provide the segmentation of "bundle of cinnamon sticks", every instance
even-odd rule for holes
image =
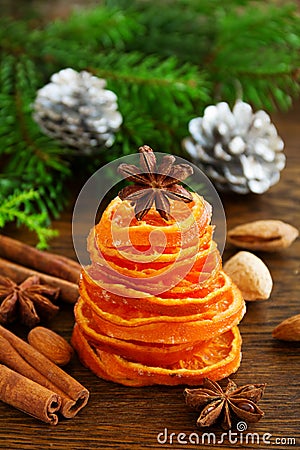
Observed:
[[[54,287],[60,288],[60,299],[68,303],[76,303],[78,296],[78,282],[81,268],[80,264],[69,258],[60,255],[39,250],[22,242],[0,234],[0,274],[10,278],[17,283],[21,283],[26,278],[33,275],[38,275],[41,282],[48,284]]]
[[[58,413],[67,418],[73,418],[86,404],[90,393],[77,381],[33,347],[5,328],[0,325],[0,400],[5,402],[47,423],[54,425],[58,424]],[[23,282],[26,278],[36,274],[41,282],[59,289],[61,300],[71,304],[76,302],[78,297],[78,283],[81,267],[78,263],[68,258],[52,253],[41,251],[24,243],[0,234],[0,275],[9,278],[18,284]]]
[[[13,406],[32,416],[45,422],[54,425],[58,423],[58,413],[67,418],[73,418],[86,404],[89,397],[89,392],[76,380],[52,362],[40,352],[30,345],[5,328],[0,325],[0,400]]]

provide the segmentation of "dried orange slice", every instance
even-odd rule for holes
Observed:
[[[211,244],[213,229],[214,228],[210,226],[201,238],[191,245],[179,247],[167,247],[160,251],[145,246],[127,247],[120,248],[97,246],[94,231],[91,232],[88,238],[88,249],[91,255],[92,262],[103,262],[103,258],[106,261],[111,262],[118,266],[133,270],[144,270],[146,265],[148,269],[150,264],[152,269],[159,269],[177,261],[192,257],[190,255],[198,255],[198,259],[206,256],[210,249],[215,251],[215,246]]]
[[[136,340],[144,342],[172,344],[177,344],[209,339],[231,328],[239,322],[243,316],[245,311],[244,301],[239,290],[233,284],[226,295],[217,302],[213,303],[207,311],[189,316],[165,316],[157,315],[135,308],[131,308],[127,305],[117,304],[102,301],[100,308],[99,304],[101,301],[96,303],[90,299],[85,289],[84,284],[81,287],[81,295],[95,313],[99,330],[104,334],[126,340]]]
[[[75,307],[75,314],[76,322],[81,332],[87,340],[100,350],[117,354],[133,361],[139,362],[146,365],[161,366],[166,367],[177,362],[182,359],[186,358],[194,352],[201,349],[203,342],[195,342],[176,345],[156,344],[147,344],[137,341],[127,341],[104,335],[99,330],[97,323],[88,305],[80,298]]]
[[[188,290],[170,290],[161,294],[156,296],[139,291],[136,289],[127,290],[129,289],[123,285],[114,286],[114,291],[119,290],[119,295],[113,292],[110,284],[103,281],[99,285],[95,280],[97,273],[93,272],[91,277],[86,269],[82,274],[82,278],[80,285],[85,285],[79,289],[85,289],[88,296],[94,303],[98,304],[100,308],[103,301],[110,302],[113,304],[122,304],[158,315],[179,316],[197,314],[207,310],[211,304],[219,301],[222,297],[226,297],[227,291],[231,289],[232,283],[230,279],[224,272],[220,271],[213,281],[207,286],[200,288]],[[129,296],[124,296],[125,291]]]
[[[122,262],[116,258],[112,258],[107,264],[104,258],[99,256],[93,258],[94,263],[92,269],[95,277],[100,285],[107,281],[115,284],[126,283],[127,287],[135,287],[142,286],[141,290],[145,292],[157,291],[157,285],[159,281],[163,283],[167,282],[167,287],[163,290],[169,290],[172,285],[179,288],[184,287],[188,287],[189,283],[195,284],[199,288],[200,285],[208,284],[209,280],[220,270],[221,261],[219,253],[214,245],[204,251],[186,255],[188,256],[171,262],[139,263],[132,261],[126,261]],[[99,269],[99,275],[95,273],[97,268]],[[90,272],[89,268],[85,269]]]
[[[199,384],[204,377],[216,380],[226,377],[236,371],[239,366],[241,357],[241,338],[237,326],[230,330],[207,342],[202,349],[185,360],[181,360],[171,368],[154,367],[130,361],[117,355],[100,350],[88,341],[82,333],[77,325],[75,325],[71,343],[78,352],[82,363],[92,370],[96,375],[107,380],[130,386],[143,386],[156,384],[175,385],[184,384],[195,385]]]
[[[177,221],[173,219],[166,223],[157,213],[153,207],[148,213],[146,220],[138,221],[134,218],[129,222],[128,218],[132,216],[132,208],[129,202],[123,201],[116,197],[105,210],[99,222],[95,227],[95,234],[97,238],[97,244],[100,249],[104,247],[111,247],[115,248],[117,243],[119,248],[130,246],[138,247],[141,245],[151,246],[151,233],[163,233],[166,239],[165,247],[182,247],[194,240],[196,230],[198,238],[202,236],[211,219],[211,206],[200,196],[193,194],[193,202],[189,203],[183,210],[181,202],[172,202],[171,215],[176,217]],[[192,226],[197,224],[197,230]]]

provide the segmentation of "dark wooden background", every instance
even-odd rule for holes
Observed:
[[[197,415],[184,404],[183,387],[170,387],[160,386],[141,388],[125,387],[99,379],[80,364],[76,357],[65,369],[90,390],[91,396],[87,407],[72,420],[61,421],[56,427],[48,426],[0,402],[0,448],[21,450],[30,449],[93,449],[188,448],[205,448],[201,445],[189,445],[179,444],[174,436],[170,445],[170,434],[197,432],[201,440],[202,432],[195,427]],[[245,444],[246,432],[244,432],[244,442],[207,445],[207,448],[269,448],[273,446],[277,449],[300,448],[300,404],[299,400],[300,364],[300,345],[296,343],[285,343],[274,340],[271,335],[272,330],[280,321],[299,312],[300,241],[298,239],[289,249],[275,254],[258,254],[268,266],[273,276],[274,286],[271,298],[267,301],[248,303],[247,312],[240,326],[243,342],[243,357],[240,369],[232,378],[240,385],[248,383],[268,383],[265,395],[260,404],[266,415],[259,423],[250,425],[247,432],[256,433],[260,440],[259,444]],[[281,219],[299,228],[299,207],[300,187],[299,164],[300,138],[299,134],[300,108],[299,103],[289,113],[273,114],[273,120],[285,143],[287,162],[279,183],[262,196],[252,195],[247,196],[227,195],[222,197],[229,228],[241,223],[258,219]],[[52,241],[51,251],[75,258],[72,244],[71,229],[72,204],[53,225],[61,234]],[[55,320],[50,324],[52,328],[66,338],[70,340],[73,324],[73,313],[71,305],[61,305],[61,310]],[[4,230],[6,234],[31,244],[35,243],[34,236],[23,229],[17,229],[12,226]],[[168,431],[168,444],[159,444],[157,436],[165,427]],[[232,248],[226,248],[224,255],[225,260],[236,251]],[[222,431],[217,426],[210,429],[219,439]],[[270,436],[265,436],[273,445],[262,442],[265,432]],[[290,438],[296,438],[296,445],[288,445]],[[282,443],[275,446],[275,439]]]
[[[245,433],[232,436],[231,443],[227,438],[224,443],[189,445],[179,444],[176,439],[177,433],[198,433],[201,442],[202,431],[195,427],[197,415],[186,406],[183,399],[183,387],[172,387],[158,386],[142,388],[125,387],[99,379],[81,365],[76,357],[65,369],[91,391],[89,404],[74,419],[61,421],[56,427],[46,425],[0,402],[0,449],[36,450],[49,449],[60,450],[92,449],[191,448],[211,448],[218,449],[241,448],[277,449],[300,448],[300,344],[275,341],[271,335],[272,329],[285,318],[300,312],[299,297],[300,242],[299,238],[289,249],[277,254],[258,254],[270,268],[275,283],[270,300],[248,304],[247,312],[240,326],[243,342],[243,359],[238,371],[232,378],[240,385],[247,383],[267,383],[267,389],[260,404],[266,415],[259,423],[250,425]],[[300,228],[299,202],[300,194],[299,154],[300,150],[300,104],[298,103],[289,113],[273,114],[273,119],[285,143],[287,165],[282,174],[280,182],[263,195],[236,196],[232,195],[221,196],[226,214],[228,227],[256,219],[282,219]],[[63,1],[25,0],[14,2],[10,0],[0,0],[0,12],[22,17],[28,10],[40,8],[47,20],[67,16],[74,4],[95,4],[96,0]],[[68,208],[53,225],[61,234],[51,242],[51,251],[74,258],[71,231],[72,201]],[[51,328],[69,340],[74,322],[72,306],[62,304],[59,314],[50,324]],[[30,244],[35,244],[35,237],[26,230],[9,226],[4,231],[7,235],[20,239]],[[157,437],[166,427],[168,431],[168,441],[164,445],[158,442]],[[246,441],[247,432],[256,434],[256,444]],[[217,441],[223,432],[216,426],[207,431],[215,433]],[[228,247],[224,253],[224,261],[236,251]],[[263,443],[264,436],[270,443]],[[75,191],[80,190],[80,186],[76,186]],[[173,437],[170,445],[170,433]]]

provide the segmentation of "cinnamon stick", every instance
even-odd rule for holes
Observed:
[[[78,289],[78,285],[69,281],[56,277],[42,273],[14,263],[5,259],[0,258],[0,275],[9,277],[18,284],[24,281],[28,277],[33,275],[37,275],[42,282],[58,288],[60,289],[60,297],[63,301],[74,304],[77,300],[79,295]]]
[[[81,267],[78,263],[66,257],[44,251],[41,251],[36,248],[14,239],[0,234],[0,256],[14,262],[53,276],[64,279],[73,283],[77,283],[79,278]]]
[[[56,393],[61,397],[61,404],[59,410],[62,415],[67,418],[73,418],[86,404],[89,397],[89,393],[87,389],[83,387],[80,383],[68,374],[33,347],[2,326],[0,326],[0,362],[4,363],[17,372],[38,383]]]
[[[74,401],[68,397],[68,396],[37,370],[26,361],[3,335],[0,334],[0,363],[4,364],[11,369],[21,374],[27,378],[52,391],[59,395],[61,398],[61,402],[60,409],[66,410],[73,409]]]
[[[52,425],[56,425],[58,422],[58,418],[57,413],[60,408],[61,400],[59,396],[55,393],[29,379],[5,366],[0,363],[0,400],[36,418]]]

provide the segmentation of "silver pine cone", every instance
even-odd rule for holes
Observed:
[[[86,71],[78,72],[69,67],[52,75],[51,82],[38,91],[34,104],[34,119],[45,133],[51,137],[56,139],[66,146],[75,148],[84,153],[88,154],[102,147],[109,147],[114,143],[115,133],[122,123],[122,116],[118,110],[116,93],[106,89],[106,81],[90,74]]]
[[[266,192],[270,187],[279,181],[280,171],[284,168],[286,159],[283,152],[284,144],[277,131],[268,114],[261,110],[253,113],[251,106],[247,103],[238,100],[231,111],[227,103],[223,102],[209,106],[205,109],[203,117],[194,118],[189,123],[189,131],[191,136],[184,139],[183,146],[196,164],[202,169],[219,190],[228,190],[243,194],[251,192],[259,194]]]

